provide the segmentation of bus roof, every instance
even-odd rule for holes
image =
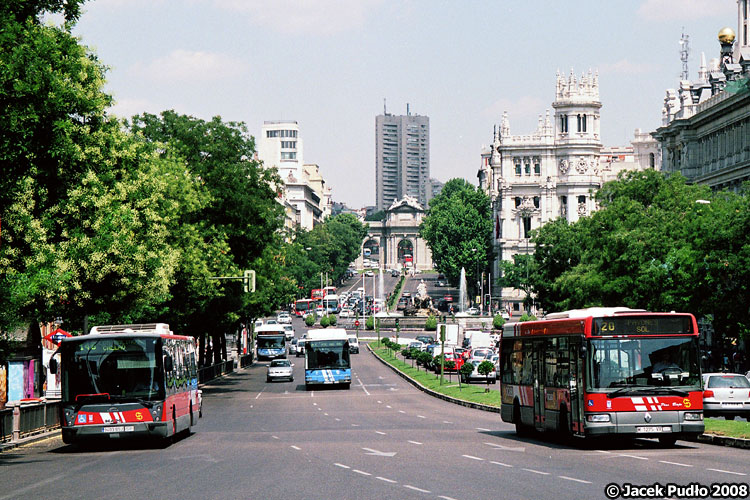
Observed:
[[[569,310],[547,314],[543,319],[567,319],[565,318],[575,319],[593,317],[611,316],[616,314],[637,313],[648,312],[643,309],[633,309],[625,307],[589,307],[591,308]]]
[[[254,331],[258,334],[284,334],[284,329],[282,324],[265,324],[257,327]]]
[[[307,335],[306,341],[325,340],[348,340],[348,335],[345,329],[341,328],[328,328],[324,329],[314,329],[308,330]]]
[[[148,324],[136,324],[114,325],[101,325],[92,327],[89,333],[94,334],[130,333],[144,333],[167,334],[172,334],[168,324],[162,323],[150,323]]]

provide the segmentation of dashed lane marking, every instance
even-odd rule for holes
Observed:
[[[620,454],[616,456],[619,456],[624,457],[637,459],[642,460],[650,460],[646,457],[642,457],[634,455],[624,454]]]
[[[661,460],[659,462],[661,463],[678,466],[685,467],[693,467],[693,465],[680,463]]]
[[[589,481],[583,480],[565,476],[558,476],[558,477],[563,479],[577,482],[585,484],[593,484]]]
[[[422,415],[417,415],[418,419],[419,418],[425,419],[427,417]]]
[[[717,469],[709,468],[706,470],[717,472],[735,475],[745,476],[748,474],[744,473],[731,471]]]
[[[462,455],[463,457],[474,460],[480,461],[484,461],[484,459],[482,458],[469,455]]]
[[[397,483],[397,481],[383,477],[379,476],[377,476],[376,479],[390,483],[393,483],[391,484]]]
[[[405,484],[404,487],[412,490],[424,493],[430,493],[430,491],[425,489],[420,488],[410,485]]]
[[[343,464],[337,463],[333,464],[339,467],[345,469],[349,469],[352,468],[348,466]]]
[[[477,427],[476,430],[478,430],[484,432],[491,432],[491,430],[489,429]]]
[[[386,435],[386,433],[381,431],[376,431],[374,432],[380,435]]]
[[[402,410],[399,410],[399,413],[405,414],[406,412]]]
[[[422,445],[423,443],[415,441],[413,441],[409,440],[408,442],[412,444],[418,445]]]
[[[367,472],[356,469],[352,469],[353,472],[363,475],[367,476],[371,476],[372,474]]]
[[[526,468],[522,468],[522,470],[542,475],[550,475],[550,473]]]
[[[445,496],[444,496],[440,496],[437,498],[440,498],[444,500],[457,500],[451,497]]]
[[[503,463],[495,461],[490,461],[490,463],[497,465],[503,466],[504,467],[513,468],[513,465]]]
[[[273,435],[271,436],[273,439],[277,439],[278,441],[279,437],[278,436]]]
[[[299,451],[302,449],[294,445],[291,445],[291,449],[292,448]]]

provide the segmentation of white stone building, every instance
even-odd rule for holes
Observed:
[[[631,148],[603,148],[600,137],[600,107],[598,76],[590,71],[579,78],[571,71],[569,78],[557,73],[555,100],[552,104],[554,114],[539,115],[537,130],[528,135],[511,135],[508,115],[504,113],[499,129],[495,128],[492,146],[483,148],[481,155],[481,167],[478,173],[479,185],[491,198],[495,227],[493,237],[494,260],[491,264],[492,277],[499,276],[500,260],[512,261],[515,254],[532,254],[535,247],[529,239],[531,230],[559,217],[564,217],[571,223],[597,209],[593,194],[604,182],[614,179],[621,170],[657,167],[658,160],[656,142],[638,130]],[[515,311],[521,310],[522,294],[519,290],[503,289],[501,299],[505,305],[511,304]]]

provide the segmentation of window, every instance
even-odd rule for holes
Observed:
[[[296,147],[296,141],[281,141],[281,147],[287,149],[295,149]]]
[[[281,160],[296,160],[296,152],[281,152]]]
[[[524,171],[526,175],[530,175],[531,171],[530,163],[529,160],[526,160],[524,164]]]
[[[568,131],[568,116],[566,115],[561,115],[560,120],[560,125],[561,125],[560,129],[561,133],[567,133]]]
[[[520,160],[516,160],[515,163],[515,174],[518,176],[522,175],[521,174],[521,165]]]
[[[523,217],[522,219],[524,231],[524,238],[528,238],[530,237],[531,225],[531,217]]]
[[[536,196],[534,197],[533,198],[533,202],[536,209],[540,208],[540,197]]]
[[[581,204],[585,204],[586,202],[586,197],[585,195],[582,195],[578,196],[578,203]]]
[[[651,168],[655,168],[655,157],[654,153],[649,153],[649,165]]]
[[[535,175],[539,175],[541,174],[541,170],[540,163],[538,159],[535,159],[534,164],[534,173]]]
[[[521,204],[521,198],[519,197],[515,197],[514,199],[515,203],[515,207],[518,208]]]

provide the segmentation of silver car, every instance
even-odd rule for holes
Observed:
[[[493,369],[487,376],[480,374],[478,370],[478,366],[484,361],[488,361],[488,359],[480,358],[471,358],[466,362],[473,365],[473,371],[468,377],[462,376],[464,383],[470,383],[475,381],[487,383],[488,379],[490,384],[495,384],[497,379],[497,374],[496,370],[493,364]]]
[[[294,381],[293,372],[293,364],[289,360],[283,359],[275,359],[268,365],[267,378],[267,382],[271,382],[273,380],[282,379],[286,379],[290,381]]]
[[[703,377],[704,391],[703,398],[704,416],[722,416],[731,421],[737,416],[745,418],[750,422],[750,382],[745,375],[732,373],[704,373]]]

